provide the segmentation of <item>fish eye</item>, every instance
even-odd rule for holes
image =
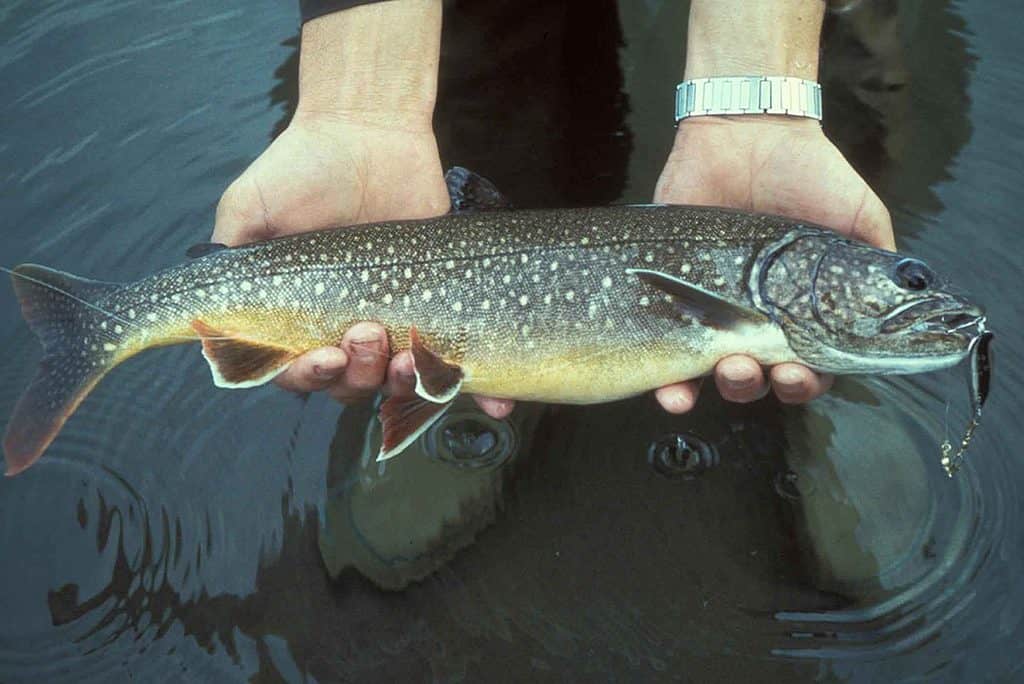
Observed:
[[[903,289],[918,291],[928,289],[934,281],[934,273],[924,262],[913,258],[905,258],[896,263],[892,280]]]

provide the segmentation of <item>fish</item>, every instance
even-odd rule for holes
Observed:
[[[357,321],[376,321],[386,328],[391,354],[411,349],[416,382],[412,395],[388,397],[380,406],[383,439],[379,460],[395,456],[439,418],[459,393],[541,402],[585,404],[612,401],[710,373],[719,358],[746,353],[765,366],[794,361],[821,372],[840,374],[894,374],[927,372],[955,365],[970,355],[984,329],[984,311],[957,293],[922,260],[850,240],[829,229],[787,218],[714,207],[663,205],[625,205],[575,209],[513,210],[488,180],[458,167],[447,178],[457,212],[435,218],[377,223],[307,233],[234,247],[208,243],[191,250],[192,259],[129,284],[95,281],[30,263],[10,270],[23,315],[44,349],[39,371],[14,408],[2,443],[9,477],[36,463],[89,391],[118,364],[149,348],[198,341],[217,388],[250,388],[267,383],[310,349],[339,343],[345,331]]]

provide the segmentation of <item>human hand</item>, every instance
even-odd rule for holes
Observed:
[[[737,117],[703,117],[684,120],[679,126],[672,152],[658,181],[654,198],[656,202],[723,206],[790,217],[831,227],[840,233],[886,249],[895,249],[891,219],[883,203],[826,137],[816,121],[768,115]],[[714,370],[715,382],[722,396],[730,401],[749,402],[763,397],[771,388],[783,403],[803,403],[819,396],[830,388],[833,378],[794,363],[779,364],[770,370],[770,383],[759,365],[751,356],[735,355],[721,359]],[[687,412],[696,402],[700,384],[687,381],[661,388],[655,393],[660,404],[671,413]]]
[[[441,20],[441,2],[397,0],[328,14],[304,23],[300,50],[299,101],[295,116],[285,131],[228,187],[218,206],[213,240],[232,245],[324,228],[376,221],[422,218],[444,214],[450,206],[431,123],[435,101]],[[391,358],[385,329],[378,324],[366,322],[351,326],[337,346],[313,350],[296,359],[275,381],[284,388],[302,392],[324,390],[344,404],[366,398],[384,385],[386,393],[411,393],[414,384],[412,356],[406,351]],[[480,399],[487,412],[499,418],[510,410],[510,402]]]
[[[335,226],[386,220],[421,218],[442,214],[450,207],[434,137],[429,125],[398,130],[341,118],[297,116],[285,131],[228,187],[218,206],[213,240],[233,245]],[[387,335],[380,324],[360,323],[347,330],[339,345],[312,350],[298,358],[275,380],[282,388],[302,392],[323,390],[345,404],[368,397],[385,383],[389,392],[402,392],[412,384],[412,359],[407,353],[397,355],[390,365]]]

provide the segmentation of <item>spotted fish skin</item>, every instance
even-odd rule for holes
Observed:
[[[793,357],[780,334],[723,337],[691,317],[681,317],[670,296],[628,273],[629,269],[655,268],[683,277],[736,302],[748,303],[742,276],[761,245],[776,239],[790,226],[775,220],[714,210],[650,206],[454,215],[424,221],[372,225],[302,235],[221,251],[118,290],[99,305],[121,316],[133,315],[146,324],[125,341],[125,353],[194,336],[190,323],[198,318],[215,330],[244,335],[282,348],[302,351],[338,342],[354,321],[377,321],[387,329],[393,351],[409,348],[408,330],[415,325],[433,352],[462,367],[466,375],[464,390],[502,397],[581,403],[606,401],[630,395],[667,382],[704,373],[724,352],[753,351],[767,364]]]
[[[572,403],[604,402],[708,373],[723,355],[746,352],[765,364],[801,359],[790,341],[798,338],[809,353],[818,349],[804,339],[815,324],[800,307],[814,295],[814,318],[823,315],[816,292],[807,292],[822,260],[848,250],[867,250],[864,263],[888,263],[898,255],[844,242],[836,249],[836,234],[786,219],[713,208],[650,205],[585,209],[453,214],[434,219],[375,224],[310,233],[218,251],[127,285],[97,284],[34,265],[15,269],[15,285],[27,320],[45,344],[44,369],[16,409],[3,443],[10,473],[23,470],[40,456],[69,414],[104,373],[129,356],[155,346],[200,340],[218,386],[247,387],[267,382],[305,351],[337,343],[356,321],[377,321],[386,328],[393,354],[418,344],[417,365],[432,365],[439,389],[417,386],[421,400],[446,405],[448,390],[519,399]],[[441,414],[402,404],[395,415],[435,418]],[[885,284],[871,281],[873,298],[889,297]],[[837,295],[836,307],[857,307]],[[943,352],[959,354],[959,340]],[[815,366],[828,370],[829,357]]]

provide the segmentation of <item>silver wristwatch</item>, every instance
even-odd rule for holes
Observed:
[[[685,81],[676,87],[675,116],[676,123],[688,117],[714,115],[773,114],[806,117],[821,121],[822,117],[821,87],[818,83],[794,77],[764,76],[739,76],[702,78]]]

